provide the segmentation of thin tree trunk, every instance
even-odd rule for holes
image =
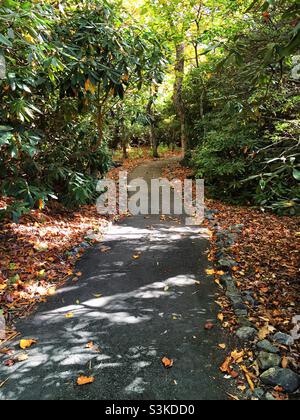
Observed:
[[[125,122],[124,118],[121,118],[121,129],[122,141],[123,159],[127,159],[128,158],[127,147],[128,143],[126,131]]]
[[[158,149],[158,142],[155,130],[155,120],[154,101],[158,91],[158,87],[156,84],[152,90],[152,85],[150,88],[150,98],[147,107],[147,114],[150,120],[150,141],[154,158],[159,158]]]
[[[194,44],[195,55],[196,65],[197,68],[201,67],[200,66],[199,53],[198,48],[198,44],[196,41]]]
[[[176,45],[176,55],[175,76],[174,93],[173,98],[176,111],[180,122],[181,140],[181,145],[182,149],[183,157],[185,157],[188,150],[188,144],[186,132],[186,119],[185,110],[182,93],[183,88],[183,84],[185,65],[185,43],[180,44]]]
[[[123,136],[122,144],[123,152],[123,158],[126,159],[128,158],[127,147],[127,140],[125,136]]]
[[[150,134],[151,144],[153,152],[153,157],[155,158],[159,158],[158,147],[157,137],[156,134],[155,129],[153,124],[152,122],[150,130]]]
[[[97,122],[98,134],[98,138],[96,146],[97,151],[101,146],[103,142],[103,138],[104,122],[104,116],[102,112],[102,108],[100,106],[98,109]]]

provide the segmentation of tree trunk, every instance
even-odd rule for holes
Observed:
[[[96,150],[97,150],[101,147],[103,140],[104,121],[104,115],[103,115],[101,107],[99,107],[98,110],[97,121],[98,135],[98,139],[96,145]]]
[[[154,101],[158,92],[158,87],[156,84],[152,90],[152,86],[151,85],[150,92],[150,98],[147,107],[147,114],[149,118],[150,122],[150,140],[154,159],[155,158],[159,158],[158,149],[158,142],[155,130],[155,116],[154,105]]]
[[[127,139],[127,135],[126,131],[125,122],[124,118],[121,118],[121,129],[122,141],[123,159],[127,159],[128,158],[127,147],[128,143]]]
[[[159,158],[158,149],[158,145],[157,138],[155,130],[153,123],[152,122],[150,129],[150,136],[152,149],[153,153],[153,157],[155,158]]]
[[[175,108],[180,122],[181,132],[181,142],[183,157],[185,157],[188,150],[188,144],[186,132],[186,119],[185,110],[182,93],[185,65],[185,43],[180,44],[176,45],[176,54],[175,77],[174,92],[173,99]]]
[[[128,158],[127,147],[127,140],[125,136],[123,136],[122,142],[123,154],[123,158],[126,159]]]

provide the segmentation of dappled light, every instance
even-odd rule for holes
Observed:
[[[173,401],[175,410],[185,401],[214,400],[299,400],[300,384],[300,273],[299,269],[300,231],[300,1],[294,0],[0,0],[0,400],[108,400],[121,402],[107,407],[106,415],[142,414],[140,404],[122,411],[124,400]],[[169,414],[169,408],[162,406],[162,413]]]

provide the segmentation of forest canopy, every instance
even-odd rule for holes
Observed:
[[[0,211],[2,216],[12,215],[16,221],[24,213],[35,207],[43,208],[54,199],[69,207],[76,207],[94,201],[97,181],[112,166],[112,153],[120,148],[126,157],[129,146],[151,145],[153,157],[159,158],[159,147],[182,148],[184,164],[192,166],[197,176],[205,178],[209,195],[240,204],[250,204],[281,213],[299,214],[300,194],[299,134],[300,82],[300,1],[282,0],[181,0],[107,1],[103,0],[27,1],[2,0],[0,6],[0,194],[10,198],[9,205]]]

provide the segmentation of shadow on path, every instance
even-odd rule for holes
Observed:
[[[159,216],[153,216],[149,219],[140,216],[126,219],[122,224],[113,226],[107,234],[104,244],[112,249],[102,254],[98,246],[86,252],[77,269],[84,274],[77,283],[70,282],[46,303],[40,305],[38,310],[33,316],[19,322],[18,329],[24,337],[37,339],[39,343],[28,351],[30,359],[11,368],[0,366],[0,381],[10,378],[0,392],[0,399],[58,399],[169,400],[215,400],[226,399],[227,384],[218,369],[224,356],[217,347],[219,343],[226,341],[218,327],[211,331],[205,331],[204,326],[207,320],[216,320],[215,289],[213,282],[204,275],[207,264],[206,252],[209,244],[205,230],[184,228],[179,221],[161,222]],[[95,383],[82,387],[75,386],[76,379],[81,374],[95,377]],[[164,355],[174,359],[174,368],[167,370],[161,365],[161,359]],[[85,348],[90,341],[100,348],[100,352]],[[132,256],[140,252],[140,259],[134,260]],[[65,318],[68,312],[75,314],[73,318]]]

